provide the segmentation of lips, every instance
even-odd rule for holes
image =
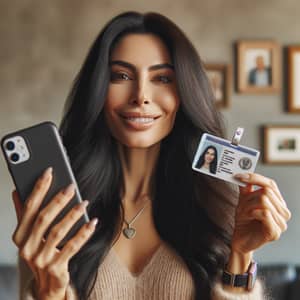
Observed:
[[[120,115],[124,121],[128,129],[141,131],[139,130],[145,130],[151,127],[152,127],[155,122],[160,116],[161,115],[153,114],[149,114],[134,112],[127,112],[120,114]]]
[[[160,117],[160,115],[156,114],[141,113],[137,112],[126,112],[124,113],[120,113],[121,117],[126,118],[149,118],[156,119]]]

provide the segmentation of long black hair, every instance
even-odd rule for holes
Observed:
[[[198,161],[196,165],[196,168],[201,168],[205,162],[205,156],[207,152],[209,149],[213,149],[214,151],[214,158],[210,164],[209,165],[209,170],[211,173],[216,174],[217,165],[218,157],[218,152],[215,146],[209,145],[211,146],[207,146],[206,148],[200,156]]]
[[[95,283],[98,268],[112,244],[122,225],[124,212],[119,192],[123,176],[115,139],[111,135],[105,122],[102,110],[105,102],[110,76],[110,56],[117,42],[128,33],[151,33],[161,38],[169,50],[176,76],[176,82],[181,103],[176,116],[174,127],[170,134],[162,140],[155,175],[155,194],[153,200],[153,215],[155,226],[161,238],[170,244],[184,260],[192,275],[196,289],[196,299],[209,299],[212,286],[227,260],[230,248],[230,240],[233,228],[234,210],[237,198],[235,192],[224,182],[201,174],[192,170],[191,165],[201,135],[206,132],[223,137],[223,127],[219,113],[215,108],[213,92],[197,52],[185,35],[171,20],[157,13],[147,13],[127,12],[114,17],[100,33],[94,42],[80,71],[75,80],[66,103],[65,112],[60,129],[83,198],[90,201],[88,212],[91,218],[98,217],[100,222],[93,236],[71,260],[69,266],[70,275],[80,299],[87,299]]]

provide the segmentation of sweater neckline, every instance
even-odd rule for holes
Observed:
[[[123,269],[127,275],[134,279],[137,279],[141,277],[146,273],[147,275],[147,270],[152,266],[155,261],[159,256],[164,247],[164,243],[162,241],[161,243],[150,257],[146,263],[143,267],[141,271],[134,273],[130,271],[113,248],[113,246],[110,251],[110,252],[115,260],[119,266],[119,267]]]

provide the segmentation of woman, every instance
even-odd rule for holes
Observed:
[[[52,181],[51,167],[38,181],[24,208],[20,206],[16,192],[14,196],[19,223],[13,237],[25,267],[29,266],[33,279],[24,292],[30,300],[30,288],[35,299],[72,299],[77,295],[79,299],[241,299],[262,299],[259,282],[255,283],[254,289],[248,293],[245,288],[223,287],[220,277],[224,269],[238,275],[246,272],[251,262],[253,251],[265,243],[278,238],[285,229],[290,213],[274,181],[257,174],[237,177],[248,185],[241,189],[239,195],[225,182],[194,172],[191,167],[199,139],[204,132],[224,136],[219,115],[215,108],[209,82],[196,51],[182,32],[167,18],[155,13],[143,14],[132,12],[118,15],[106,25],[95,41],[72,88],[61,127],[61,131],[83,198],[89,199],[88,214],[93,219],[89,225],[85,225],[59,252],[55,247],[71,226],[83,213],[86,203],[75,209],[52,229],[46,241],[42,238],[51,221],[72,197],[75,189],[71,186],[59,193],[47,207],[38,213],[38,208]],[[253,192],[253,184],[262,188]]]
[[[218,161],[217,150],[215,147],[210,145],[211,146],[206,147],[199,159],[196,165],[196,168],[202,168],[205,170],[206,170],[211,173],[216,174],[217,164]]]

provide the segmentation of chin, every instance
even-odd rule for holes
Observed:
[[[156,145],[160,143],[164,137],[165,136],[154,136],[150,134],[148,134],[142,133],[144,134],[139,134],[133,135],[131,134],[119,136],[114,136],[118,143],[125,146],[129,148],[149,148]]]
[[[149,148],[160,143],[161,140],[155,140],[155,141],[147,139],[129,139],[124,140],[118,140],[118,142],[125,146],[126,146],[129,148]]]

